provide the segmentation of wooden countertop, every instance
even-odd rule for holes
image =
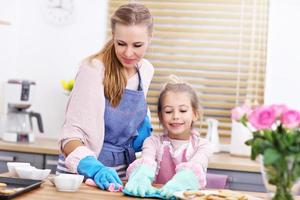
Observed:
[[[214,169],[233,170],[237,171],[252,172],[260,172],[260,166],[258,162],[250,160],[250,157],[243,157],[233,156],[228,153],[217,153],[212,156],[209,161],[209,168]],[[0,140],[0,150],[11,151],[30,153],[48,154],[53,155],[58,155],[59,153],[57,140],[53,139],[41,138],[36,138],[36,142],[27,144],[25,143],[11,143]]]
[[[249,158],[251,157],[242,157],[230,155],[229,153],[217,153],[212,156],[209,161],[208,168],[214,169],[231,170],[237,171],[252,172],[260,172],[260,165],[258,161],[254,161]]]
[[[41,187],[34,189],[31,191],[22,194],[14,198],[16,200],[31,200],[35,199],[42,200],[47,200],[68,199],[85,200],[90,199],[105,200],[124,199],[122,200],[131,199],[144,199],[140,198],[125,196],[120,192],[110,192],[101,190],[96,187],[87,186],[86,184],[82,183],[79,189],[75,192],[61,192],[57,191],[54,185],[47,179],[42,183]],[[259,200],[268,199],[268,193],[253,192],[243,191],[237,191],[252,197],[256,197],[255,200]],[[9,177],[9,173],[5,173],[0,175],[4,177]],[[300,200],[300,196],[296,196],[295,200]],[[160,185],[156,185],[156,187],[160,187]],[[151,197],[146,199],[152,199]],[[254,200],[253,198],[248,200]]]
[[[59,142],[55,139],[43,138],[36,138],[36,141],[33,143],[13,143],[0,140],[0,150],[11,151],[21,152],[28,153],[35,153],[44,154],[57,155],[59,154],[58,143]]]
[[[95,187],[91,187],[84,184],[82,184],[78,191],[74,192],[58,192],[54,186],[47,181],[39,188],[32,191],[30,191],[19,196],[13,199],[20,200],[30,200],[35,199],[42,200],[46,200],[69,199],[84,200],[89,199],[106,200],[123,199],[123,200],[130,199],[143,199],[141,198],[137,198],[125,196],[120,192],[109,192],[101,190]],[[242,192],[244,193],[261,199],[266,199],[268,194],[264,193],[250,192]],[[300,198],[296,198],[296,200],[299,200]]]
[[[84,184],[82,184],[78,191],[74,192],[61,192],[57,191],[55,187],[51,184],[47,182],[46,182],[39,188],[28,192],[21,195],[13,199],[18,200],[31,200],[35,199],[42,200],[48,200],[69,199],[84,200],[91,199],[104,200],[125,199],[123,200],[130,199],[138,199],[136,198],[132,198],[122,195],[124,194],[119,192],[117,193],[109,192],[101,190],[95,187],[91,187]]]

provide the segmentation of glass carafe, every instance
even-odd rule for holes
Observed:
[[[17,111],[12,111],[7,113],[5,127],[7,133],[14,133],[18,135],[17,137],[18,137],[17,141],[27,141],[28,139],[28,135],[33,134],[32,117],[36,117],[38,126],[40,132],[42,133],[43,131],[43,126],[41,117],[39,113],[22,111],[19,111],[15,110]]]

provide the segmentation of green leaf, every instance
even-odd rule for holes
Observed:
[[[281,156],[280,153],[275,149],[269,148],[265,150],[264,153],[264,165],[270,165],[274,164],[280,160]]]
[[[248,122],[246,115],[245,115],[241,118],[240,122],[246,127],[248,127],[247,124],[247,120]]]
[[[294,168],[292,170],[291,176],[293,177],[291,177],[292,181],[296,181],[300,176],[300,163],[296,163],[298,164],[295,164]]]
[[[281,177],[278,177],[278,173],[276,169],[272,166],[267,166],[269,167],[264,167],[265,169],[266,174],[268,178],[269,183],[275,185],[276,185],[277,182],[278,184],[278,180],[279,182]]]
[[[245,140],[245,144],[249,146],[252,146],[253,142],[253,139],[250,139],[246,141]]]
[[[288,147],[288,151],[293,152],[291,153],[296,153],[300,152],[300,146],[299,145],[297,146],[290,146]]]
[[[265,130],[264,132],[264,136],[269,142],[273,143],[273,138],[272,131],[270,130]]]
[[[252,149],[251,147],[251,159],[253,160],[257,159],[256,158],[259,154],[263,154],[264,150],[269,146],[269,142],[268,144],[267,141],[264,141],[261,135],[257,135],[257,138],[255,135],[254,138],[247,141],[246,142],[247,145],[251,145]]]

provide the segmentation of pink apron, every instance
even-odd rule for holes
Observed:
[[[176,171],[175,170],[177,165],[183,162],[186,162],[186,149],[182,150],[184,151],[175,157],[173,157],[170,151],[171,149],[169,142],[165,142],[164,140],[163,145],[163,153],[162,158],[160,164],[159,162],[160,167],[157,174],[155,181],[155,183],[160,184],[164,184],[170,180],[176,173]]]

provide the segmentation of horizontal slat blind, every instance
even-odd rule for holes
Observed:
[[[201,105],[204,109],[204,119],[210,117],[219,120],[219,135],[228,140],[231,130],[230,110],[248,100],[257,103],[263,103],[266,56],[267,27],[268,17],[268,0],[145,0],[137,0],[149,8],[154,16],[154,37],[146,57],[155,66],[155,74],[151,84],[147,99],[152,115],[152,121],[155,132],[160,132],[161,128],[157,116],[157,98],[162,85],[170,74],[174,74],[193,85],[199,95]],[[120,5],[134,1],[123,0],[109,0],[109,10],[110,16]],[[207,130],[206,120],[196,123],[196,127],[200,128],[200,132],[205,134]]]

